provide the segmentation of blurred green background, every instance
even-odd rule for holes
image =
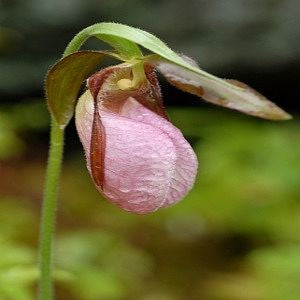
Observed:
[[[36,296],[38,227],[43,183],[47,155],[49,118],[43,97],[43,79],[49,66],[59,58],[65,46],[75,33],[84,27],[100,21],[116,21],[145,29],[164,39],[171,47],[196,59],[201,67],[219,76],[238,79],[248,83],[295,116],[290,122],[268,122],[205,104],[197,98],[174,89],[162,79],[161,83],[167,109],[174,124],[181,129],[196,151],[200,164],[200,171],[194,188],[184,200],[175,206],[147,216],[138,216],[121,211],[101,197],[92,184],[86,169],[82,149],[72,123],[67,130],[65,162],[63,170],[58,213],[56,251],[55,255],[57,299],[84,300],[121,300],[125,299],[162,300],[198,299],[203,300],[300,300],[300,132],[298,91],[300,67],[300,24],[299,20],[300,2],[296,0],[226,0],[192,0],[188,1],[170,0],[51,0],[0,0],[0,283],[0,300],[31,300]],[[100,49],[105,46],[99,41],[92,40],[88,43],[87,48]]]

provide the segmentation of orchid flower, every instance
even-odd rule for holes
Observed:
[[[40,271],[39,294],[41,300],[53,300],[52,267],[52,246],[57,202],[59,177],[62,163],[64,131],[75,111],[75,105],[83,82],[87,79],[87,89],[78,99],[75,118],[78,133],[84,148],[88,169],[97,189],[110,201],[127,211],[142,214],[149,213],[177,202],[183,198],[193,186],[197,171],[197,158],[191,147],[179,130],[170,122],[164,108],[156,71],[160,72],[171,84],[182,90],[195,95],[209,102],[266,119],[285,120],[292,117],[261,95],[246,85],[237,81],[220,79],[204,71],[191,59],[176,53],[157,37],[143,30],[116,23],[99,23],[84,29],[73,38],[67,47],[62,58],[48,71],[45,87],[46,96],[51,117],[50,147],[43,202],[40,237]],[[109,44],[115,51],[77,51],[89,37],[95,37]],[[119,60],[118,64],[99,70],[98,65],[105,56]],[[140,46],[151,53],[144,56]]]
[[[145,68],[145,78],[136,88],[132,88],[131,69],[128,65],[122,64],[114,67],[109,67],[95,74],[88,79],[88,89],[80,98],[77,105],[75,118],[78,133],[85,150],[88,168],[98,190],[108,199],[127,211],[138,213],[148,213],[170,205],[182,199],[191,188],[195,180],[197,169],[197,159],[193,150],[181,133],[168,119],[163,107],[159,85],[154,71],[152,67]]]
[[[87,89],[78,100],[75,119],[78,133],[84,148],[88,169],[96,187],[104,197],[125,210],[140,214],[149,213],[177,202],[183,198],[192,187],[195,180],[198,165],[196,155],[180,131],[170,121],[165,111],[156,71],[160,72],[172,85],[212,103],[223,106],[256,116],[268,119],[281,120],[291,118],[288,114],[248,86],[238,81],[220,79],[200,69],[195,61],[185,56],[176,54],[160,40],[147,32],[124,25],[112,23],[100,23],[86,29],[84,38],[79,34],[76,38],[79,45],[90,36],[94,36],[110,44],[117,52],[85,51],[76,52],[67,56],[57,63],[50,71],[47,78],[46,89],[50,111],[57,122],[64,127],[72,116],[76,99],[81,84],[87,76]],[[121,61],[121,63],[105,68],[88,77],[100,60],[106,55]],[[152,54],[144,55],[138,45],[150,50]]]

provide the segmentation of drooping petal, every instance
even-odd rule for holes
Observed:
[[[197,170],[197,159],[192,149],[179,130],[168,121],[145,107],[133,98],[129,97],[118,114],[99,109],[99,113],[105,132],[104,178],[102,187],[98,185],[96,186],[104,196],[125,210],[143,214],[154,211],[161,207],[168,206],[182,199],[191,188],[194,182]],[[88,169],[91,170],[90,161],[90,145],[94,112],[93,98],[88,90],[79,100],[76,109],[76,126],[86,154]]]
[[[156,66],[158,70],[162,73],[171,84],[182,90],[195,95],[209,102],[232,109],[238,110],[247,114],[267,119],[276,120],[286,120],[291,118],[291,116],[259,93],[244,83],[234,80],[224,80],[216,77],[201,70],[191,59],[184,57],[184,59],[197,71],[193,71],[156,56],[152,60],[152,64]]]

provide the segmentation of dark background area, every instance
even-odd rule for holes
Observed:
[[[0,49],[1,53],[1,70],[0,79],[1,102],[19,101],[25,97],[43,97],[41,80],[50,65],[59,58],[68,41],[81,29],[99,21],[114,21],[142,28],[156,34],[164,40],[176,51],[195,58],[201,67],[218,76],[229,78],[237,78],[250,84],[289,111],[299,109],[299,101],[295,101],[297,90],[296,81],[300,66],[299,42],[300,38],[299,19],[297,17],[300,7],[299,1],[288,0],[284,1],[267,0],[261,1],[246,1],[240,0],[218,1],[193,0],[186,3],[182,1],[125,1],[121,0],[111,1],[92,1],[70,0],[50,1],[30,0],[26,1],[2,0],[0,13],[1,27]],[[167,104],[183,105],[182,95],[172,91],[172,101],[168,95],[171,88],[164,85]],[[106,46],[94,40],[89,43],[91,48],[102,48]],[[190,95],[184,95],[187,102],[192,103]]]

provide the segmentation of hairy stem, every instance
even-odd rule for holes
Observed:
[[[56,213],[58,192],[59,179],[62,165],[64,141],[64,129],[59,126],[52,116],[51,124],[50,141],[50,147],[46,174],[41,218],[40,225],[39,263],[40,278],[39,281],[39,300],[50,300],[54,299],[52,269],[52,258],[53,238],[55,230]],[[67,56],[77,51],[86,40],[88,37],[85,31],[83,30],[71,41],[64,52],[63,57]]]
[[[56,122],[52,120],[51,126],[50,143],[50,148],[47,169],[45,185],[41,219],[40,240],[40,271],[39,294],[40,300],[49,300],[53,299],[52,268],[52,243],[56,217],[56,213],[58,190],[58,184],[61,168],[63,154],[64,136],[64,130],[60,128]]]

